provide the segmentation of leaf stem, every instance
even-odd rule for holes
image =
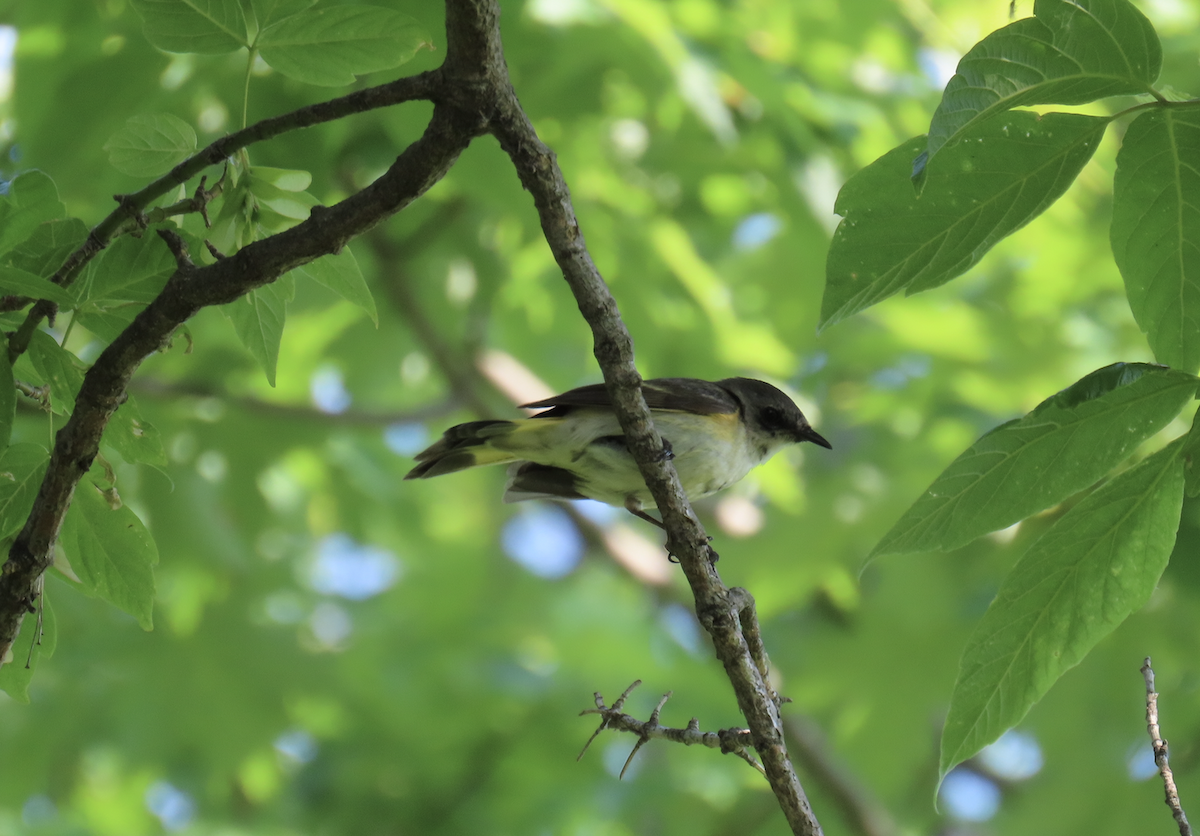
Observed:
[[[1112,121],[1138,111],[1154,108],[1193,108],[1200,107],[1200,99],[1193,99],[1182,101],[1172,101],[1164,99],[1155,91],[1156,100],[1151,102],[1145,102],[1128,108],[1113,114],[1110,118]]]
[[[248,56],[244,80],[243,101],[241,125],[241,129],[245,129],[247,125],[248,101],[250,80],[253,66],[257,53],[257,47],[252,43],[248,48]]]

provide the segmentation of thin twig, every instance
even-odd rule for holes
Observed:
[[[355,114],[414,100],[432,100],[437,98],[443,79],[439,69],[359,91],[340,98],[306,107],[278,116],[269,118],[215,141],[136,193],[118,196],[118,207],[92,229],[82,245],[69,255],[49,281],[65,287],[70,285],[86,265],[102,251],[128,220],[142,217],[141,212],[154,200],[201,173],[210,166],[223,163],[231,154],[254,143],[260,142],[290,131],[309,127]],[[27,348],[33,333],[44,318],[52,315],[56,309],[53,303],[42,300],[35,305],[19,328],[8,337],[9,362],[14,362]]]
[[[487,67],[495,78],[489,80],[496,97],[488,128],[512,160],[523,185],[533,198],[544,235],[585,320],[592,329],[595,354],[627,444],[662,516],[669,553],[678,558],[694,595],[698,618],[712,637],[717,656],[723,664],[776,798],[795,835],[814,836],[822,831],[788,756],[776,700],[742,631],[742,605],[723,584],[713,564],[709,539],[690,505],[653,423],[640,388],[642,379],[634,362],[633,344],[615,302],[588,251],[572,205],[570,192],[552,151],[542,143],[512,90],[500,51],[497,8],[491,0],[453,0],[447,4],[448,22],[470,11],[487,22],[490,30],[476,37],[494,44],[487,47],[501,58]]]
[[[596,692],[594,696],[596,707],[581,711],[579,715],[598,714],[602,718],[598,727],[585,744],[577,758],[581,759],[597,736],[605,729],[630,732],[638,736],[638,740],[626,760],[618,777],[622,778],[639,749],[651,739],[663,739],[689,746],[696,745],[717,749],[726,754],[733,754],[744,760],[761,774],[765,774],[764,769],[749,752],[750,734],[747,729],[723,729],[716,732],[701,732],[697,718],[691,718],[687,727],[682,729],[663,726],[657,721],[662,709],[672,693],[668,692],[663,696],[647,720],[642,721],[622,712],[623,704],[634,688],[641,684],[641,680],[635,680],[610,707],[606,706],[600,693]]]
[[[1164,784],[1165,794],[1165,802],[1170,809],[1178,827],[1181,836],[1192,836],[1192,830],[1181,804],[1169,762],[1168,744],[1161,736],[1157,705],[1158,695],[1155,690],[1154,675],[1150,657],[1146,657],[1141,670],[1145,681],[1147,696],[1146,716],[1148,733],[1151,739],[1155,761]]]

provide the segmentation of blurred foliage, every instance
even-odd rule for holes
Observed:
[[[604,734],[578,765],[573,759],[594,725],[576,712],[642,678],[628,705],[644,717],[667,689],[666,724],[738,725],[737,705],[692,616],[681,576],[657,563],[637,576],[611,555],[635,553],[621,517],[544,514],[499,503],[503,473],[489,470],[405,484],[410,455],[445,425],[481,412],[516,414],[499,387],[524,392],[513,358],[556,391],[598,379],[588,333],[540,235],[533,209],[497,144],[485,137],[421,200],[350,249],[377,306],[378,328],[349,270],[297,277],[276,356],[274,388],[264,376],[271,350],[246,351],[235,318],[207,309],[135,378],[125,448],[110,437],[99,487],[114,485],[157,544],[153,633],[113,606],[82,594],[65,568],[47,575],[46,636],[25,704],[0,695],[0,834],[325,833],[785,834],[786,827],[760,777],[734,758],[662,744],[647,745],[622,783],[615,779],[633,739]],[[1196,625],[1200,507],[1188,498],[1173,560],[1149,602],[1049,691],[1020,727],[1042,756],[1031,777],[978,758],[967,765],[999,796],[987,824],[956,822],[952,803],[933,809],[939,734],[963,646],[1010,568],[1065,507],[949,553],[880,559],[857,577],[866,555],[936,476],[977,437],[1105,364],[1154,359],[1132,316],[1107,240],[1118,138],[1109,130],[1066,194],[955,282],[908,299],[892,298],[816,335],[835,194],[848,176],[927,128],[958,57],[1008,20],[1008,3],[533,0],[504,4],[505,53],[523,104],[564,168],[590,248],[622,308],[646,376],[761,376],[790,387],[834,452],[808,449],[777,459],[700,509],[719,544],[723,577],[754,592],[788,715],[811,718],[824,732],[824,750],[909,832],[1172,833],[1159,785],[1146,774],[1141,658],[1154,656],[1164,724],[1184,801],[1200,798],[1200,633]],[[201,146],[240,125],[248,54],[167,54],[150,45],[131,2],[0,1],[0,43],[16,46],[0,115],[6,178],[37,168],[53,179],[66,216],[92,226],[143,180],[110,166],[106,143],[156,114],[188,124]],[[333,202],[376,177],[423,128],[431,107],[416,103],[282,136],[248,151],[250,183]],[[58,321],[37,355],[14,365],[16,380],[50,384],[52,412],[21,397],[11,435],[21,474],[37,473],[29,449],[48,446],[80,369],[51,350],[52,335],[86,364],[127,310],[95,295],[95,311]],[[1200,90],[1194,2],[1145,6],[1164,44],[1163,82],[1178,90]],[[249,122],[336,95],[286,75],[250,63]],[[440,3],[404,4],[433,44],[401,69],[364,76],[346,90],[436,66],[445,47]],[[828,789],[809,773],[806,783],[827,834],[858,832]],[[1187,413],[1146,444],[1154,450],[1185,430]],[[155,428],[163,458],[131,443]],[[161,275],[149,267],[128,284],[143,294]],[[305,186],[273,179],[279,170],[311,172]],[[255,235],[287,222],[280,201]],[[146,264],[115,246],[103,258]]]

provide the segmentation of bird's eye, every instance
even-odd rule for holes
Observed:
[[[765,407],[760,414],[760,419],[763,426],[768,429],[782,428],[786,423],[785,417],[782,410],[776,407]]]

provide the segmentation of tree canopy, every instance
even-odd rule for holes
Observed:
[[[642,680],[624,710],[645,719],[668,690],[661,723],[710,731],[747,725],[658,530],[598,503],[503,505],[501,467],[406,483],[413,455],[457,421],[520,415],[515,405],[600,379],[592,335],[512,161],[530,149],[487,134],[455,148],[429,140],[429,86],[448,51],[445,4],[270,0],[0,1],[0,316],[12,360],[0,363],[0,537],[57,544],[0,680],[0,834],[325,833],[784,834],[789,828],[761,775],[733,756],[651,740],[620,774],[636,738],[607,730],[574,762],[598,721],[578,713]],[[1184,806],[1200,797],[1196,546],[1200,539],[1190,426],[1198,382],[1196,140],[1196,4],[1047,0],[1026,4],[649,0],[531,0],[501,4],[504,56],[519,103],[562,167],[583,237],[633,339],[643,376],[760,377],[786,387],[834,449],[795,448],[696,508],[719,553],[723,579],[753,593],[793,760],[825,833],[1173,833],[1146,733],[1143,658],[1153,656],[1163,724]],[[115,412],[79,471],[62,530],[24,531],[59,431],[93,407]],[[445,176],[411,186],[421,196],[379,225],[364,220],[334,246],[305,230],[374,212],[385,186],[439,153]],[[128,382],[128,399],[105,402],[92,363],[134,344],[154,350]],[[177,290],[183,327],[153,331],[139,312]],[[284,274],[246,287],[244,252]],[[178,164],[188,167],[178,186],[146,193]]]

